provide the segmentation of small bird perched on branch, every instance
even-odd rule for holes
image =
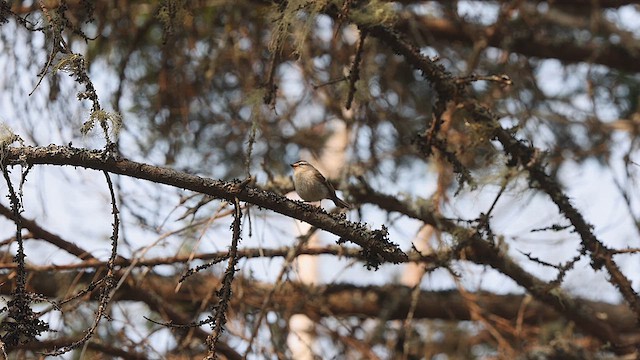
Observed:
[[[293,178],[295,190],[303,200],[311,202],[320,201],[323,199],[329,199],[333,201],[336,206],[347,208],[352,207],[347,202],[337,197],[334,187],[327,180],[319,171],[305,160],[301,160],[289,165],[293,168],[294,174]]]

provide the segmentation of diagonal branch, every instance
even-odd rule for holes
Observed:
[[[425,206],[413,206],[403,202],[392,196],[380,194],[364,184],[358,192],[356,186],[349,189],[350,194],[357,202],[362,203],[366,202],[374,204],[385,210],[399,212],[405,215],[422,221],[454,236],[458,245],[457,253],[450,254],[449,258],[457,258],[474,262],[480,264],[488,265],[512,279],[534,296],[537,300],[548,304],[565,317],[575,322],[580,328],[612,346],[617,353],[627,353],[633,349],[630,343],[620,338],[614,329],[605,322],[598,318],[597,314],[582,303],[576,301],[553,284],[542,280],[528,272],[497,247],[482,239],[478,231],[460,226],[451,220],[438,215]],[[446,255],[439,254],[438,259],[448,258]]]
[[[87,260],[91,259],[96,260],[90,253],[73,243],[66,240],[55,234],[50,232],[38,225],[35,221],[27,219],[21,216],[20,217],[20,221],[23,229],[24,228],[30,231],[34,238],[41,239],[68,252],[69,253],[76,256],[82,260]],[[0,215],[4,216],[9,219],[15,222],[16,220],[16,216],[11,210],[0,204]]]
[[[244,202],[250,203],[305,222],[339,236],[341,241],[350,241],[362,247],[362,251],[367,260],[367,266],[376,268],[384,262],[400,262],[407,259],[407,255],[395,244],[390,242],[386,228],[379,230],[369,230],[366,224],[347,221],[343,214],[331,215],[314,206],[289,200],[277,194],[250,187],[237,181],[223,181],[208,179],[167,168],[159,167],[124,159],[104,158],[103,151],[92,151],[76,148],[51,145],[45,147],[18,147],[8,148],[1,164],[5,166],[24,164],[70,165],[109,172],[151,181],[197,192],[233,202],[235,197]]]
[[[418,48],[402,39],[396,34],[382,25],[376,25],[369,28],[370,34],[386,44],[399,54],[404,56],[411,66],[422,71],[423,76],[431,82],[438,93],[440,101],[445,102],[451,101],[465,104],[465,108],[471,115],[469,120],[485,125],[493,130],[493,137],[501,143],[505,152],[513,161],[512,166],[521,165],[529,171],[530,176],[558,207],[560,211],[572,224],[581,239],[584,248],[589,251],[592,261],[592,267],[596,270],[604,266],[611,276],[611,283],[618,288],[620,292],[636,314],[640,321],[640,298],[633,288],[631,282],[622,272],[613,258],[613,252],[609,249],[593,234],[591,225],[587,223],[581,213],[572,205],[556,180],[547,175],[544,168],[535,158],[539,150],[528,146],[499,125],[497,116],[489,109],[473,100],[464,87],[456,86],[455,80],[444,68],[420,53]]]

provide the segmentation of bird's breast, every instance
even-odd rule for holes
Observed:
[[[314,177],[310,176],[305,176],[303,174],[294,176],[295,187],[298,194],[303,200],[312,202],[319,201],[323,199],[328,198],[328,191],[325,185],[318,182]]]

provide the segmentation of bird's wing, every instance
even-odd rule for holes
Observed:
[[[321,173],[317,172],[316,171],[315,175],[318,180],[326,184],[331,194],[333,194],[335,197],[335,190],[333,186]]]

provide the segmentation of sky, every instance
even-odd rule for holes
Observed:
[[[42,166],[34,169],[25,188],[25,217],[38,219],[47,229],[71,239],[82,238],[84,246],[105,257],[109,254],[110,206],[102,173],[89,170]],[[572,184],[567,190],[577,206],[594,226],[597,234],[608,245],[638,247],[637,232],[612,179],[621,176],[623,169],[619,166],[610,170],[594,163],[565,165],[560,175],[563,184]],[[543,196],[521,195],[521,189],[515,189],[498,204],[495,214],[495,230],[509,238],[513,257],[522,259],[520,252],[540,253],[549,261],[566,261],[575,255],[575,237],[568,233],[552,234],[547,232],[522,238],[523,230],[544,226],[554,219],[559,219],[555,206]],[[402,268],[393,266],[371,274],[343,260],[337,267],[333,259],[326,259],[328,265],[321,275],[327,280],[359,278],[365,273],[367,281],[380,284],[396,279]],[[244,239],[243,246],[268,246],[291,245],[278,234],[291,227],[291,219],[278,219],[278,229],[271,231],[267,228],[278,215],[264,214],[254,211],[258,219],[266,218],[265,223],[254,222],[256,237]],[[53,143],[64,144],[72,140],[78,146],[101,147],[100,135],[80,136],[76,130],[52,131],[54,125],[36,127],[36,137],[42,144]],[[498,188],[486,191],[470,192],[453,199],[449,207],[457,216],[475,218],[493,197]],[[416,177],[415,172],[430,172],[429,168],[418,165],[400,176],[396,186],[399,191],[428,198],[435,188],[435,176]],[[46,123],[43,119],[31,119],[23,123],[24,114],[14,105],[15,99],[5,93],[0,98],[0,119],[20,135],[25,130],[21,124]],[[614,291],[592,291],[593,278],[581,276],[577,267],[575,276],[570,276],[565,285],[578,295],[613,301],[618,300]],[[91,75],[104,105],[117,89],[111,81],[115,72],[103,62],[93,65]],[[542,90],[550,94],[561,91],[568,85],[558,73],[564,71],[556,60],[549,60],[540,71]],[[407,249],[420,224],[411,219],[399,219],[390,229],[391,239]],[[150,193],[154,196],[160,196],[156,186],[121,177],[117,181],[122,184],[124,199]],[[302,84],[295,65],[283,73],[283,94],[293,99],[300,97],[306,84]],[[122,251],[130,251],[157,240],[157,235],[136,229],[134,220],[126,228],[125,239],[131,239],[132,249],[122,246]],[[461,15],[478,15],[490,22],[495,15],[495,7],[462,2],[460,8]],[[46,262],[66,261],[68,257],[61,251],[50,252],[47,245],[37,241],[26,248],[37,253],[42,248],[46,256],[33,258]],[[375,229],[387,223],[386,215],[372,206],[365,206],[363,219]],[[634,9],[625,6],[618,14],[611,14],[632,31],[639,32]],[[248,265],[267,278],[272,274],[277,260],[250,260]],[[162,194],[168,197],[167,208],[158,210],[170,219],[180,214],[174,210],[179,198],[172,194]],[[433,276],[424,280],[427,287],[452,287],[451,278]],[[498,274],[494,285],[481,271],[482,285],[477,285],[488,290],[505,290]],[[583,68],[570,80],[576,87],[585,84],[587,71]],[[203,250],[221,250],[226,248],[227,243],[214,241],[209,245],[204,240],[201,244]],[[541,278],[549,278],[549,270],[524,261],[523,266],[532,268]],[[630,259],[620,261],[631,274],[637,271],[637,266]],[[226,238],[226,226],[219,226],[221,233],[204,234],[209,238]],[[78,221],[77,214],[88,213],[96,214],[93,221]],[[24,77],[22,89],[33,88],[36,78]],[[152,155],[147,159],[139,159],[153,164],[163,158],[162,154]],[[4,221],[0,235],[9,236],[11,224]],[[86,108],[77,110],[78,123],[89,114]],[[176,248],[175,239],[171,245],[162,246],[158,252],[163,253]],[[14,80],[0,74],[0,87]],[[9,66],[9,75],[11,62],[0,56],[0,66]],[[336,238],[329,234],[324,234],[325,243],[332,243]],[[377,182],[380,189],[389,189],[383,178]],[[606,120],[608,111],[604,105],[598,109]],[[28,58],[31,54],[17,50],[16,56]],[[175,224],[169,221],[164,224],[168,232]],[[605,279],[599,278],[598,286],[607,287]],[[125,133],[121,138],[125,149],[128,139]],[[519,291],[518,286],[512,285],[506,291]],[[522,210],[512,214],[514,203]],[[469,279],[469,286],[480,282],[476,279]],[[125,112],[124,122],[133,120]],[[6,184],[1,184],[0,190],[6,191]],[[35,42],[41,41],[41,37],[36,35]],[[18,30],[17,37],[25,36]],[[575,99],[578,104],[586,99]],[[123,216],[124,224],[129,221]],[[38,114],[26,114],[31,117]]]
[[[38,221],[46,229],[80,245],[103,260],[110,255],[111,206],[103,174],[97,171],[69,167],[37,166],[31,172],[24,188],[24,216]],[[576,256],[577,236],[569,231],[532,233],[528,231],[557,222],[566,223],[546,195],[523,192],[528,184],[520,183],[508,190],[498,203],[494,213],[494,232],[504,235],[510,253],[526,269],[545,280],[553,279],[556,272],[526,260],[525,252],[551,263],[562,263]],[[640,247],[638,231],[614,182],[624,177],[624,168],[619,160],[608,168],[594,162],[569,163],[561,169],[559,177],[573,203],[594,227],[594,232],[608,247]],[[129,178],[114,176],[123,200],[144,202],[146,197],[161,198],[166,207],[154,209],[156,218],[166,220],[155,224],[154,229],[142,229],[129,211],[123,209],[122,255],[131,256],[152,245],[146,256],[169,256],[194,245],[194,238],[185,239],[183,235],[161,236],[182,226],[176,219],[183,213],[178,195],[164,187]],[[6,88],[13,83],[19,84],[20,94],[0,93],[0,120],[21,135],[36,123],[34,137],[41,144],[65,144],[71,141],[77,146],[100,148],[101,136],[81,136],[76,129],[57,130],[57,123],[37,112],[25,112],[17,99],[43,99],[38,96],[27,97],[27,93],[35,88],[38,59],[33,59],[31,54],[18,48],[15,52],[19,62],[33,64],[31,73],[19,79],[10,78],[12,61],[0,55],[0,68],[8,70],[0,73],[0,88]],[[267,211],[252,208],[251,237],[246,219],[242,247],[268,247],[291,246],[297,234],[295,221]],[[377,271],[368,271],[359,263],[323,256],[320,261],[320,278],[322,282],[352,282],[370,284],[396,283],[404,270],[402,266],[384,265]],[[604,272],[593,272],[586,257],[570,271],[562,287],[571,294],[595,300],[619,302],[621,298],[609,283]],[[403,171],[393,184],[382,178],[371,182],[386,193],[405,193],[411,196],[428,198],[435,190],[435,173],[427,164],[417,164]],[[522,293],[522,288],[496,271],[464,262],[454,264],[465,274],[461,283],[470,290],[486,290],[498,293]],[[448,215],[471,219],[486,211],[498,190],[494,185],[480,191],[464,192],[444,208]],[[206,231],[193,236],[202,238],[197,244],[201,252],[226,250],[229,246],[231,217],[216,222]],[[27,260],[39,264],[59,264],[78,260],[62,251],[40,241],[29,240],[26,244]],[[272,280],[282,267],[282,259],[254,259],[241,261],[241,270],[261,280]],[[421,225],[418,221],[394,216],[389,237],[407,251]],[[113,82],[114,71],[105,62],[93,64],[91,75],[103,103],[107,105],[115,90]],[[544,92],[551,94],[562,91],[568,84],[559,73],[563,71],[556,60],[548,60],[539,73]],[[640,25],[638,11],[630,5],[608,15],[640,37]],[[291,66],[283,78],[283,92],[287,97],[298,98],[309,84],[303,84],[295,66]],[[423,278],[422,288],[434,290],[455,288],[455,284],[448,272],[439,270]],[[391,224],[386,214],[372,205],[363,205],[361,218],[375,229]],[[615,257],[637,289],[640,278],[640,265],[635,256]],[[490,23],[496,7],[461,1],[461,14],[479,14]],[[0,217],[0,241],[9,238],[15,231],[12,223]],[[587,69],[578,67],[571,81],[576,86],[586,86]],[[598,104],[598,115],[608,120],[616,120],[615,114],[604,104]],[[620,159],[629,142],[623,135],[612,159]],[[164,159],[160,153],[142,159],[133,152],[132,158],[154,164]],[[77,125],[89,116],[85,106],[74,111]],[[632,207],[637,216],[639,208],[637,187],[633,185]],[[334,243],[337,237],[323,232],[321,238],[324,244]],[[132,140],[126,132],[120,139],[125,149]],[[20,168],[16,167],[12,172],[14,186],[18,184]],[[576,105],[590,108],[585,98],[576,98]],[[124,112],[124,122],[135,122],[132,113]],[[7,185],[0,180],[0,193],[7,194]],[[16,43],[20,43],[24,32],[16,31]],[[9,44],[0,42],[0,54]],[[156,270],[161,273],[172,270],[167,267]],[[42,37],[35,35],[33,42],[42,41]],[[8,205],[7,198],[3,196],[0,203]],[[360,221],[352,212],[348,218]],[[36,145],[26,137],[27,145]],[[257,170],[260,179],[266,178]]]

